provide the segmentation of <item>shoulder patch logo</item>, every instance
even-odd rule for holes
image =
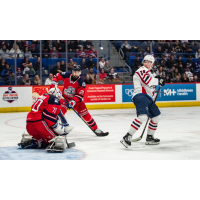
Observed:
[[[59,99],[55,98],[55,103],[59,103]]]
[[[85,87],[86,85],[84,81],[82,84],[82,87]]]
[[[66,73],[67,72],[62,72],[62,75],[65,75]]]

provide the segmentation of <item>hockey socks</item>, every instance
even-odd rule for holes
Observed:
[[[142,122],[137,118],[135,118],[131,124],[131,125],[128,132],[131,136],[132,135],[139,129],[142,124]]]
[[[147,133],[148,135],[152,135],[152,137],[157,129],[158,123],[156,123],[151,120],[150,120]]]
[[[82,116],[83,118],[93,130],[96,130],[97,128],[97,124],[96,123],[89,113],[85,114],[87,115]]]

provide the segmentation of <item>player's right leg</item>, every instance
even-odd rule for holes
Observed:
[[[149,115],[149,111],[148,106],[149,108],[150,103],[149,99],[143,94],[138,94],[132,100],[136,107],[137,116],[133,121],[131,124],[127,133],[120,142],[127,148],[130,146],[131,146],[131,139],[134,134],[138,131],[141,126],[141,125],[147,121]]]

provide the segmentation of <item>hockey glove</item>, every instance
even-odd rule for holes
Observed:
[[[70,100],[69,103],[69,108],[73,108],[75,106],[76,102],[74,100]]]
[[[161,77],[157,79],[159,79],[159,85],[164,86],[165,84],[165,78]]]

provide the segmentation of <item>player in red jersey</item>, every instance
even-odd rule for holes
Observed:
[[[80,76],[81,72],[80,66],[78,65],[74,65],[72,69],[72,73],[62,72],[55,75],[50,86],[50,88],[54,88],[58,81],[63,80],[64,82],[64,87],[62,92],[63,96],[68,103],[69,103],[69,107],[73,107],[79,114],[87,123],[91,128],[96,135],[99,136],[106,136],[110,133],[104,132],[99,129],[96,123],[88,111],[85,104],[83,100],[86,85],[84,81]],[[64,102],[61,103],[64,104]],[[64,110],[64,109],[65,108],[61,109]]]
[[[26,127],[27,131],[30,135],[26,134],[23,134],[22,141],[18,145],[22,147],[27,149],[32,148],[42,148],[47,147],[48,150],[55,151],[61,151],[61,152],[65,150],[67,145],[67,141],[65,135],[69,133],[73,128],[69,125],[65,119],[61,110],[60,100],[62,95],[60,91],[52,89],[54,90],[49,90],[49,93],[41,95],[32,106],[30,111],[27,115],[27,120],[26,118],[27,123]],[[59,119],[63,123],[61,124],[59,123]]]

